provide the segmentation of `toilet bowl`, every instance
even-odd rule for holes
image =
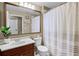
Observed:
[[[41,56],[48,56],[49,55],[48,52],[48,48],[46,46],[42,45],[41,44],[41,38],[40,37],[38,38],[34,38],[35,42],[35,45],[37,49],[37,54],[39,54]]]
[[[48,56],[48,51],[47,47],[40,45],[42,46],[39,46],[37,47],[39,55],[42,56]]]

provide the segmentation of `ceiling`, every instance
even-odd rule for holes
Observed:
[[[67,2],[30,2],[33,4],[40,6],[43,4],[45,6],[49,8],[54,8]]]

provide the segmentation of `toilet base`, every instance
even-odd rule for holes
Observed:
[[[49,56],[49,54],[45,55],[36,54],[35,56]]]
[[[38,54],[34,55],[37,56],[41,56]]]

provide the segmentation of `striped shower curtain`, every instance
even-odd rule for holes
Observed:
[[[78,37],[79,33],[79,11],[78,13],[79,9],[79,3],[75,2],[70,2],[66,3],[51,10],[42,16],[44,16],[44,34],[43,32],[44,38],[44,45],[48,47],[50,54],[56,56],[68,56],[79,55],[79,35]]]

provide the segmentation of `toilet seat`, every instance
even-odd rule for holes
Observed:
[[[42,52],[47,52],[48,51],[47,47],[43,46],[38,46],[37,49]]]
[[[39,46],[37,47],[39,55],[42,56],[49,56],[48,49],[47,47],[43,46]]]

